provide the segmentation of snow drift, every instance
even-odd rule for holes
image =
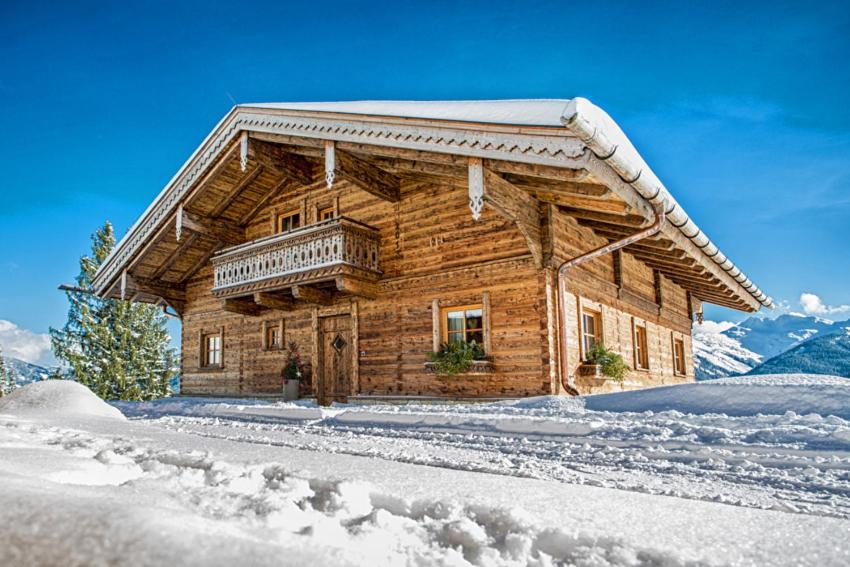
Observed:
[[[790,411],[800,415],[814,414],[839,417],[850,421],[850,380],[841,377],[800,374],[777,374],[727,378],[691,384],[655,388],[630,392],[626,395],[610,394],[588,397],[585,402],[587,409],[598,411],[627,412],[646,412],[677,411],[690,414],[723,414],[731,416],[782,415]]]
[[[120,419],[125,419],[122,413],[99,398],[86,387],[73,381],[63,380],[47,380],[33,383],[17,389],[7,396],[0,398],[0,414],[8,414],[22,416],[52,418],[73,417],[90,417]]]

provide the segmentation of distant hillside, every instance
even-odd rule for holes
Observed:
[[[693,344],[697,379],[702,380],[745,374],[763,360],[762,356],[743,347],[738,340],[720,333],[695,334]]]
[[[850,325],[850,321],[836,322],[816,317],[786,314],[773,319],[751,317],[736,325],[720,333],[696,333],[694,337],[694,352],[697,380],[745,374],[762,362],[781,354],[817,337],[832,334]],[[807,372],[804,368],[789,368],[789,372]]]
[[[748,374],[774,374],[795,372],[814,374],[823,374],[850,377],[850,325],[839,332],[814,338],[768,360],[751,370]]]
[[[21,385],[40,380],[45,379],[49,376],[50,371],[43,367],[33,364],[11,357],[6,356],[4,359],[8,367],[14,371],[16,375],[18,384]]]

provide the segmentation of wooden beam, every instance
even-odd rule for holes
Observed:
[[[296,303],[293,298],[283,296],[278,294],[267,292],[256,292],[253,298],[256,304],[266,308],[284,311],[291,311],[296,307]]]
[[[240,145],[238,141],[231,143],[230,147],[213,167],[212,169],[208,171],[187,197],[183,200],[184,206],[188,207],[194,199],[200,196],[210,185],[231,163],[238,153]]]
[[[260,140],[251,136],[251,146],[255,159],[260,163],[303,185],[310,185],[314,179],[315,166],[310,160],[300,155],[289,152],[279,145]]]
[[[281,193],[285,189],[292,187],[297,182],[295,182],[288,178],[284,177],[281,181],[267,192],[248,213],[241,218],[238,222],[239,225],[243,227],[250,223],[264,208],[268,202]]]
[[[524,188],[539,189],[551,192],[555,194],[562,193],[572,195],[578,195],[592,197],[604,197],[610,194],[610,189],[602,185],[591,183],[582,183],[571,181],[555,181],[547,179],[530,177],[525,175],[507,174],[502,174],[505,179],[513,184]]]
[[[313,287],[302,285],[296,285],[291,288],[293,297],[303,302],[322,305],[331,305],[333,302],[333,294],[329,292]]]
[[[176,248],[162,265],[152,274],[151,278],[158,281],[185,253],[194,243],[198,236],[199,235],[193,233],[183,240],[183,242]]]
[[[238,184],[234,186],[227,198],[223,201],[210,213],[209,217],[219,217],[239,196],[263,171],[263,165],[258,165],[242,178]]]
[[[524,236],[537,268],[543,268],[543,254],[542,233],[538,203],[537,199],[513,185],[497,174],[484,167],[484,201],[494,207],[500,215],[513,222]]]
[[[336,150],[334,170],[336,176],[349,182],[369,193],[381,199],[391,202],[398,202],[400,198],[400,179],[396,176],[383,170],[376,166],[349,153]]]
[[[566,214],[579,220],[596,221],[613,225],[620,225],[639,229],[649,225],[650,221],[636,215],[620,215],[596,211],[592,211],[566,206],[560,206],[559,209]]]
[[[369,282],[343,275],[335,277],[335,282],[337,290],[351,295],[373,299],[377,297],[378,293],[377,287],[373,282]]]
[[[263,312],[265,308],[255,303],[252,297],[246,298],[236,298],[224,299],[221,303],[221,307],[224,311],[249,316],[256,316]]]
[[[176,303],[185,302],[186,298],[185,287],[179,284],[176,284],[134,276],[126,274],[126,290],[148,294],[161,298],[171,303]]]
[[[223,242],[228,245],[234,245],[239,244],[245,241],[245,233],[243,228],[237,224],[223,219],[209,219],[182,209],[180,209],[177,214],[182,214],[182,219],[181,224],[183,229],[198,234],[204,235]]]
[[[206,266],[213,255],[224,246],[222,242],[216,241],[212,248],[206,253],[191,267],[182,275],[178,281],[182,283],[186,282],[205,266]]]

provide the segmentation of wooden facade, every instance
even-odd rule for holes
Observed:
[[[559,293],[559,265],[648,225],[648,208],[622,189],[622,181],[563,128],[498,126],[403,118],[357,117],[311,112],[251,109],[249,113],[293,120],[363,120],[359,141],[327,130],[294,131],[291,124],[272,133],[267,122],[239,120],[239,109],[223,122],[154,205],[171,198],[168,207],[151,207],[99,272],[95,282],[98,294],[161,304],[182,318],[182,393],[189,395],[280,395],[286,343],[294,342],[310,368],[304,393],[326,401],[369,396],[488,398],[605,391],[694,380],[690,325],[703,300],[752,311],[759,306],[753,295],[692,250],[669,224],[658,234],[575,267],[565,277],[565,293]],[[436,375],[426,356],[447,339],[447,318],[472,314],[465,332],[480,339],[487,356],[464,375]],[[596,339],[623,355],[631,369],[623,385],[580,372],[590,325]],[[478,135],[477,156],[455,146],[428,148],[410,142],[412,124],[421,137],[425,128],[463,130],[463,136]],[[540,163],[548,159],[509,155],[531,135],[557,144],[564,163]],[[408,137],[378,138],[367,129],[398,126]],[[480,142],[488,132],[499,142],[502,155]]]

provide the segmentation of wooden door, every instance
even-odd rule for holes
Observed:
[[[350,392],[353,351],[353,346],[351,326],[351,319],[349,315],[332,316],[320,318],[320,337],[318,401],[321,405],[328,405],[333,401],[345,402]]]

